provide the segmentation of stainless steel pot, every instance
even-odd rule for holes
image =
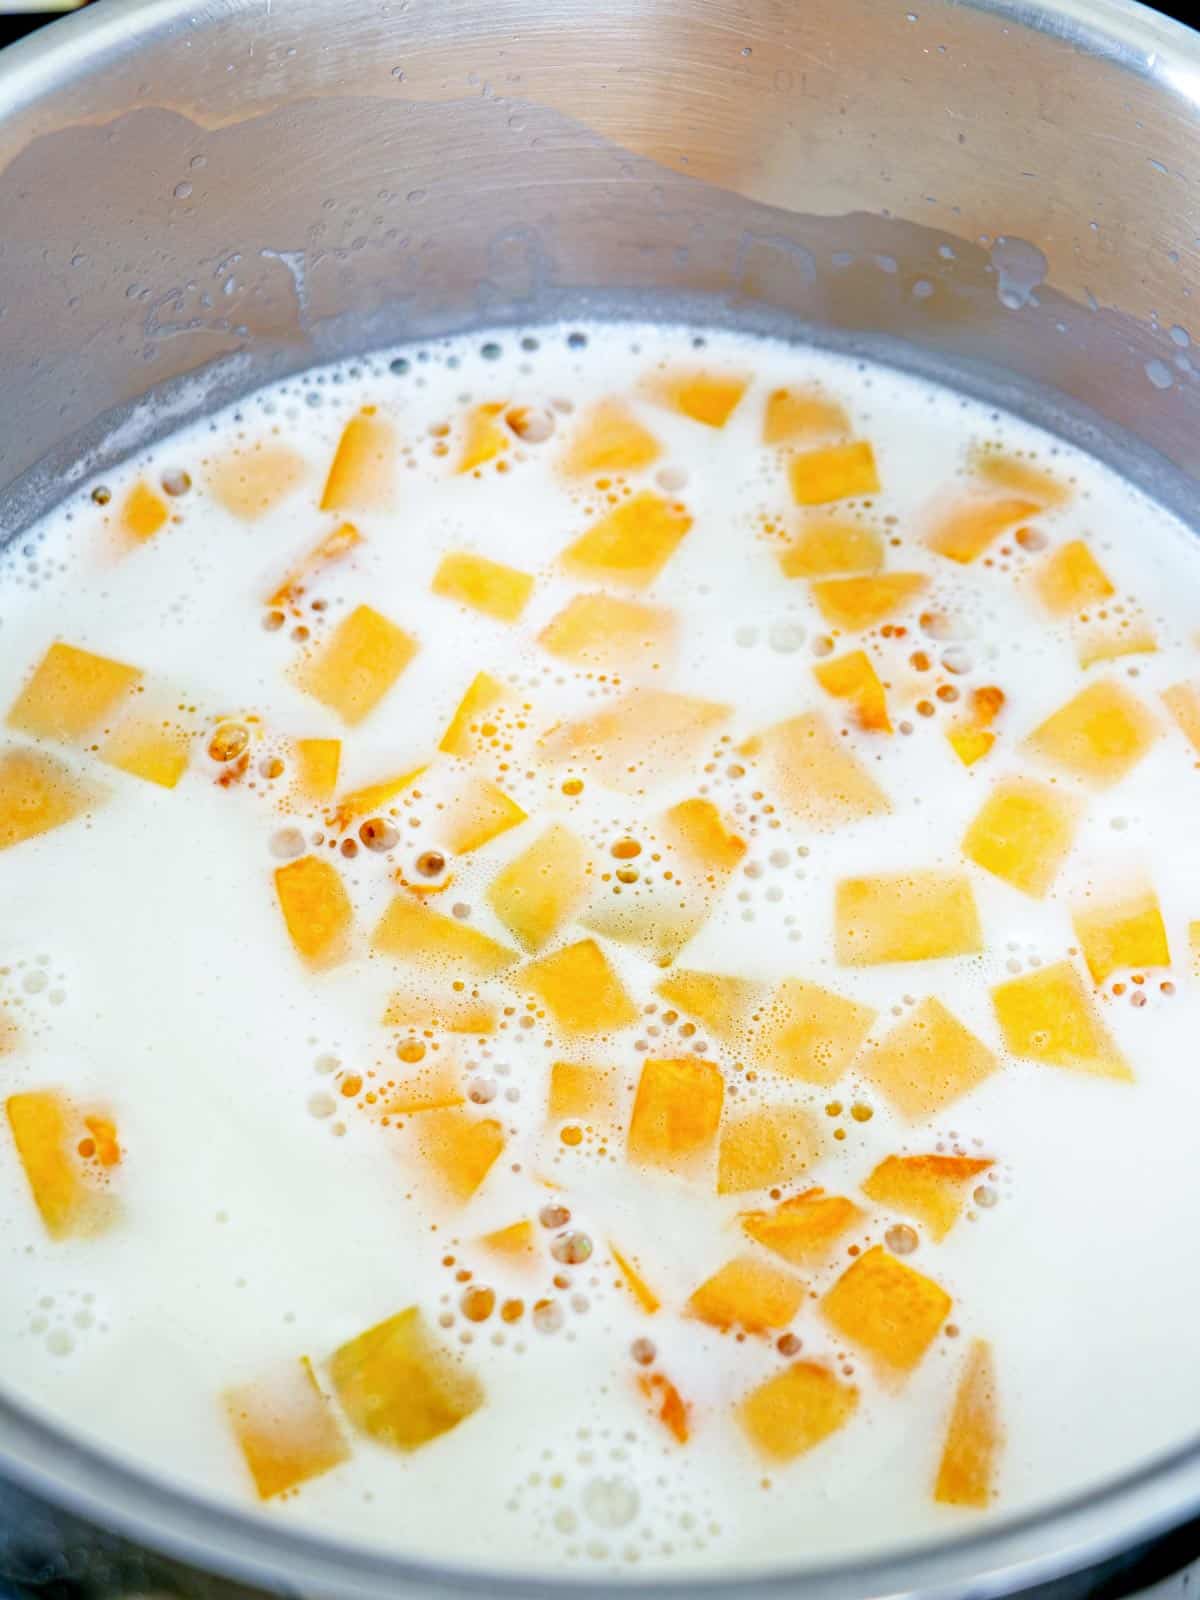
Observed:
[[[626,309],[679,312],[815,337],[933,371],[1032,415],[1104,454],[1186,514],[1200,475],[1200,386],[1190,351],[1200,225],[1200,39],[1123,0],[262,0],[106,0],[0,58],[0,531],[12,536],[89,475],[202,409],[314,361],[472,325]],[[423,1566],[291,1530],[183,1495],[44,1424],[12,1397],[0,1400],[0,1476],[25,1489],[107,1531],[101,1537],[44,1509],[53,1577],[68,1525],[77,1563],[129,1587],[204,1588],[197,1574],[155,1563],[132,1570],[117,1533],[201,1569],[288,1594],[394,1596],[438,1591],[564,1595],[555,1584]],[[723,1594],[994,1596],[1067,1579],[1060,1593],[1082,1593],[1093,1571],[1200,1513],[1200,1443],[1113,1484],[1020,1521],[993,1520],[962,1541],[859,1564],[710,1587]],[[35,1536],[0,1504],[0,1558]]]

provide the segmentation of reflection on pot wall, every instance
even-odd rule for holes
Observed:
[[[780,316],[856,339],[910,342],[905,361],[951,360],[1001,398],[1007,373],[1052,388],[1099,421],[1130,430],[1189,476],[1200,474],[1200,415],[1187,331],[1196,243],[1188,171],[1200,170],[1195,116],[1167,55],[1123,49],[1118,27],[1101,57],[1078,48],[1084,32],[1033,33],[987,10],[935,0],[806,0],[657,0],[621,11],[587,0],[501,0],[477,11],[465,0],[393,0],[381,7],[338,0],[241,1],[194,39],[186,7],[160,0],[148,8],[114,6],[69,87],[35,61],[0,90],[22,98],[0,129],[0,485],[11,485],[2,525],[18,528],[64,490],[81,446],[96,452],[73,470],[81,476],[204,404],[318,359],[487,320],[532,319],[654,295],[654,306],[778,327]],[[1146,482],[1180,506],[1187,488],[1145,460]],[[140,12],[148,37],[135,53],[120,48]],[[1097,27],[1109,17],[1106,0],[1077,1]],[[125,413],[150,390],[166,385],[164,402]]]

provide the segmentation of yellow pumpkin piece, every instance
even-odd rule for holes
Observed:
[[[1046,610],[1057,617],[1073,614],[1113,596],[1117,592],[1087,544],[1081,540],[1073,540],[1059,547],[1042,562],[1033,577],[1034,589]]]
[[[876,1017],[874,1009],[804,980],[786,979],[779,985],[763,1018],[755,1044],[755,1057],[772,1072],[827,1087],[837,1081],[858,1053]]]
[[[653,1412],[679,1444],[686,1444],[690,1438],[689,1409],[674,1384],[661,1372],[639,1374],[637,1380],[640,1391],[651,1403]]]
[[[971,1345],[958,1384],[934,1488],[934,1498],[938,1503],[985,1510],[994,1499],[994,1482],[1002,1440],[993,1357],[989,1343],[976,1339]]]
[[[1017,498],[968,501],[956,507],[941,518],[931,532],[927,542],[934,551],[960,564],[969,564],[981,556],[1000,535],[1037,514],[1041,507],[1033,501]]]
[[[456,469],[457,474],[461,475],[475,470],[507,452],[511,443],[511,435],[504,425],[503,415],[508,402],[485,402],[469,411],[466,421],[463,452]]]
[[[603,952],[593,939],[585,939],[569,945],[526,965],[518,976],[519,987],[533,992],[545,1005],[560,1028],[569,1033],[610,1033],[629,1025],[637,1019],[638,1011]]]
[[[761,992],[761,985],[746,979],[676,968],[656,986],[656,993],[670,1005],[698,1020],[713,1037],[726,1041],[740,1037]]]
[[[384,1026],[479,1036],[489,1035],[496,1030],[497,1011],[494,1005],[466,994],[434,996],[424,991],[418,996],[396,992],[389,998],[382,1020]]]
[[[1006,1046],[1012,1054],[1052,1066],[1131,1082],[1134,1075],[1106,1030],[1082,980],[1070,963],[1063,961],[1000,984],[991,990],[993,1003]]]
[[[1114,972],[1123,968],[1144,969],[1170,966],[1171,960],[1166,931],[1157,896],[1151,888],[1085,909],[1077,909],[1073,915],[1074,928],[1093,982],[1100,985]]]
[[[922,1222],[933,1240],[940,1241],[956,1223],[965,1205],[967,1187],[993,1164],[990,1158],[973,1158],[932,1154],[910,1156],[890,1156],[876,1166],[862,1186],[863,1193],[877,1204]]]
[[[846,740],[837,737],[823,716],[812,711],[775,725],[750,743],[753,750],[761,749],[771,763],[780,798],[798,820],[822,832],[891,811],[887,796],[847,746]]]
[[[409,789],[427,768],[423,765],[388,778],[381,779],[345,794],[338,799],[333,814],[335,825],[343,831],[358,817],[374,817],[390,808],[395,800]],[[338,745],[340,753],[340,741],[327,741]]]
[[[325,1473],[349,1458],[349,1451],[333,1413],[316,1382],[310,1362],[306,1356],[253,1383],[227,1390],[223,1398],[225,1410],[260,1499],[266,1500],[285,1493]]]
[[[1128,656],[1157,653],[1158,647],[1156,636],[1148,624],[1140,620],[1123,620],[1115,623],[1102,623],[1088,629],[1077,641],[1077,656],[1080,666],[1085,669],[1099,662],[1121,659]]]
[[[553,822],[539,837],[497,874],[488,888],[486,898],[491,909],[525,950],[535,952],[556,935],[578,910],[588,892],[588,850],[565,825]]]
[[[812,583],[811,592],[824,620],[832,626],[851,631],[862,631],[885,621],[927,587],[928,579],[923,573],[893,572],[870,576],[827,578]]]
[[[723,374],[701,371],[678,371],[650,380],[650,391],[661,403],[700,423],[715,429],[722,429],[748,387],[749,379],[741,374]]]
[[[80,741],[103,721],[143,677],[142,670],[58,641],[50,646],[8,713],[8,726],[35,737],[71,742]]]
[[[297,739],[295,746],[299,789],[305,799],[319,802],[327,800],[335,793],[340,767],[342,745],[339,739]]]
[[[299,955],[310,965],[316,967],[330,967],[346,957],[353,914],[348,894],[336,869],[328,860],[308,854],[277,869],[274,875],[277,896],[289,936]]]
[[[724,874],[733,871],[743,858],[748,847],[740,836],[728,829],[718,809],[710,800],[694,798],[673,805],[664,815],[664,831],[688,863],[707,872]]]
[[[1120,685],[1110,680],[1101,680],[1089,685],[1043,722],[1028,737],[1025,744],[1032,751],[1082,779],[1089,779],[1100,787],[1108,787],[1122,779],[1143,758],[1159,734],[1159,727],[1141,701]]]
[[[490,736],[496,730],[489,724],[488,715],[507,700],[507,692],[502,684],[486,672],[480,672],[474,678],[464,694],[439,745],[439,749],[447,753],[467,757],[473,754],[478,738]]]
[[[774,389],[767,397],[763,427],[763,443],[768,446],[825,438],[843,438],[852,432],[849,416],[841,404],[815,385],[802,387]]]
[[[872,1081],[903,1117],[912,1122],[933,1116],[978,1086],[999,1066],[993,1053],[935,998],[926,998],[879,1043],[865,1053],[861,1064],[865,1076]]]
[[[142,480],[134,485],[125,499],[121,509],[121,527],[124,533],[135,541],[144,542],[154,537],[167,522],[169,514],[167,503]]]
[[[338,511],[384,509],[393,502],[396,444],[395,431],[391,423],[378,415],[373,407],[366,407],[346,423],[329,470],[320,503],[320,509]]]
[[[480,1244],[490,1252],[518,1265],[527,1264],[536,1259],[536,1232],[532,1221],[524,1219],[488,1233],[480,1238]]]
[[[812,578],[876,572],[884,565],[884,547],[882,539],[874,530],[857,523],[821,518],[806,525],[792,544],[779,554],[779,566],[788,579]]]
[[[1200,756],[1200,686],[1190,683],[1180,683],[1170,687],[1162,692],[1162,698],[1171,717]]]
[[[625,1285],[643,1310],[649,1315],[653,1315],[660,1309],[661,1300],[651,1288],[631,1259],[610,1242],[609,1251]]]
[[[296,669],[297,685],[340,716],[349,725],[354,726],[363,721],[389,691],[418,651],[418,641],[369,605],[360,605],[339,624],[328,641]]]
[[[803,1108],[786,1106],[769,1106],[755,1109],[725,1120],[719,1144],[717,1194],[739,1193],[790,1184],[821,1157],[821,1141],[817,1125],[809,1112]]]
[[[749,1332],[764,1332],[786,1327],[794,1320],[806,1296],[806,1286],[791,1274],[747,1256],[733,1258],[696,1289],[687,1303],[689,1314],[721,1330],[738,1326]]]
[[[919,1364],[952,1308],[952,1299],[937,1283],[890,1255],[882,1246],[875,1246],[856,1259],[821,1301],[824,1315],[839,1333],[885,1367],[907,1373]]]
[[[11,1095],[6,1102],[6,1113],[18,1157],[42,1221],[51,1238],[60,1240],[86,1229],[90,1196],[73,1153],[66,1102],[54,1091],[32,1091]]]
[[[867,731],[892,732],[884,688],[868,655],[861,649],[840,656],[829,658],[814,665],[813,670],[819,685],[835,698],[847,700],[852,704],[858,726]]]
[[[500,788],[488,781],[472,779],[452,800],[440,826],[445,842],[458,855],[469,854],[526,820],[527,813]]]
[[[445,1434],[478,1410],[485,1400],[482,1385],[460,1365],[457,1358],[437,1342],[418,1306],[411,1306],[339,1347],[329,1361],[330,1377],[341,1406],[352,1426],[379,1444],[408,1453]]]
[[[444,556],[431,582],[433,593],[504,622],[515,622],[525,609],[534,587],[533,575],[474,554],[460,552]]]
[[[285,446],[260,443],[247,450],[236,450],[212,466],[208,474],[208,488],[214,499],[232,515],[243,521],[256,521],[292,494],[307,475],[307,465],[303,458]]]
[[[947,731],[947,738],[956,755],[965,767],[970,767],[990,753],[995,744],[997,736],[992,730],[968,725],[960,725]]]
[[[29,750],[11,748],[0,753],[0,851],[66,824],[96,804],[100,796],[90,786],[75,778],[61,763],[47,755]]]
[[[91,1137],[94,1158],[100,1166],[109,1167],[120,1164],[122,1154],[115,1124],[111,1118],[95,1114],[84,1115],[83,1122]]]
[[[1073,799],[1052,786],[1016,776],[998,783],[969,827],[962,843],[963,854],[977,865],[1031,897],[1040,898],[1046,894],[1071,849],[1077,825],[1079,807]]]
[[[728,705],[665,691],[646,689],[629,693],[596,714],[576,722],[558,725],[547,733],[541,743],[550,761],[590,763],[601,780],[616,787],[641,787],[645,780],[639,773],[643,763],[651,762],[654,779],[661,780],[694,758],[716,728],[729,717],[731,709]]]
[[[456,1075],[450,1066],[435,1063],[431,1068],[419,1070],[386,1092],[381,1105],[381,1112],[388,1117],[403,1117],[463,1106],[466,1102]]]
[[[980,952],[984,945],[972,887],[966,875],[935,870],[841,879],[835,891],[835,936],[837,960],[844,965],[858,966],[937,959]]]
[[[802,1456],[846,1424],[857,1410],[859,1393],[856,1387],[839,1379],[828,1367],[809,1361],[794,1362],[754,1389],[737,1408],[738,1421],[762,1455],[769,1461],[785,1464]]]
[[[296,604],[303,592],[311,575],[323,567],[341,560],[363,540],[355,525],[346,521],[326,535],[312,548],[268,598],[267,605],[274,607],[283,607]]]
[[[481,1186],[505,1146],[506,1138],[501,1124],[494,1119],[478,1117],[466,1110],[455,1107],[428,1110],[414,1123],[420,1154],[451,1199],[464,1205]]]
[[[1191,952],[1193,976],[1200,977],[1200,921],[1191,921],[1188,928],[1189,947]]]
[[[167,789],[174,789],[187,768],[189,756],[187,735],[180,730],[146,718],[126,718],[101,746],[100,757],[105,763],[130,775]]]
[[[610,1114],[613,1108],[612,1088],[608,1071],[596,1067],[557,1061],[551,1067],[547,1115],[551,1120],[570,1119],[583,1119]]]
[[[854,1202],[844,1197],[827,1195],[819,1188],[814,1188],[781,1202],[773,1211],[755,1211],[742,1214],[740,1221],[743,1229],[749,1237],[793,1265],[805,1265],[824,1260],[840,1238],[861,1221],[865,1214]]]
[[[987,446],[980,446],[971,451],[969,464],[974,475],[992,490],[1009,494],[1016,494],[1036,502],[1040,507],[1049,508],[1065,505],[1073,497],[1073,489],[1053,474],[1018,456]]]
[[[677,1059],[650,1059],[643,1064],[631,1118],[626,1150],[631,1160],[686,1174],[696,1168],[711,1149],[719,1127],[724,1096],[724,1080],[718,1067],[712,1062],[696,1058]]]
[[[648,489],[622,501],[597,521],[563,552],[559,564],[568,572],[587,579],[604,579],[643,589],[657,577],[691,527],[693,518],[683,507]]]
[[[440,914],[406,891],[395,896],[372,935],[372,947],[377,951],[422,968],[441,969],[445,976],[491,977],[504,971],[516,961],[517,953],[458,919]]]
[[[660,658],[671,650],[676,632],[676,619],[671,611],[599,593],[574,596],[540,633],[538,642],[551,654],[574,665],[619,666],[645,658]]]
[[[820,506],[844,499],[866,497],[878,493],[881,487],[872,445],[867,441],[854,441],[803,452],[793,457],[788,468],[793,498],[801,506]]]
[[[564,471],[571,477],[587,477],[636,471],[653,463],[662,454],[660,442],[619,402],[609,400],[599,403],[584,418],[572,440],[563,464]]]

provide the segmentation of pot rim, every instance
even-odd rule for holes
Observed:
[[[916,1597],[925,1600],[990,1600],[1081,1572],[1160,1536],[1200,1513],[1200,1436],[1108,1482],[1019,1515],[997,1518],[970,1534],[895,1547],[865,1560],[839,1560],[806,1567],[663,1574],[646,1581],[597,1582],[565,1575],[507,1573],[410,1557],[378,1545],[364,1547],[306,1528],[282,1524],[109,1455],[14,1397],[0,1393],[0,1476],[101,1529],[204,1570],[267,1590],[393,1599],[398,1593],[488,1595],[503,1600],[564,1600],[564,1596],[625,1596],[658,1600],[683,1592],[713,1600],[753,1593],[757,1600],[819,1592],[823,1600]],[[1017,26],[1055,35],[1155,82],[1195,106],[1200,105],[1200,35],[1133,0],[944,0],[1006,17]],[[76,77],[93,74],[155,32],[195,21],[194,0],[106,0],[105,5],[76,12],[0,52],[0,123]],[[262,0],[222,0],[225,15],[258,9]]]

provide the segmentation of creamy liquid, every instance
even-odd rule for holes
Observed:
[[[1184,1438],[1200,1408],[1187,1251],[1200,1211],[1194,1176],[1200,981],[1188,931],[1200,918],[1199,754],[1160,696],[1198,679],[1200,553],[1190,535],[1105,468],[1008,417],[879,367],[731,334],[622,326],[477,339],[305,375],[186,431],[65,505],[3,558],[0,706],[12,705],[55,639],[143,669],[140,686],[77,738],[40,738],[7,726],[1,751],[40,749],[95,790],[84,815],[0,852],[1,1094],[60,1090],[72,1119],[98,1111],[115,1125],[120,1161],[76,1160],[108,1207],[103,1226],[49,1237],[7,1126],[0,1120],[0,1371],[8,1390],[129,1461],[244,1508],[260,1504],[221,1397],[310,1363],[350,1457],[262,1507],[268,1517],[437,1559],[599,1572],[798,1564],[966,1530],[1125,1470]],[[454,880],[425,903],[515,949],[487,888],[554,820],[590,853],[589,898],[539,954],[594,936],[639,1014],[612,1035],[565,1033],[512,971],[461,990],[498,1008],[497,1032],[474,1038],[381,1021],[393,994],[419,1009],[459,974],[372,949],[372,932],[393,897]],[[830,1086],[783,1075],[755,1054],[754,1029],[722,1041],[654,993],[667,972],[613,913],[674,907],[659,819],[677,801],[707,797],[747,848],[674,965],[761,982],[803,978],[876,1010],[866,1051]],[[714,1142],[685,1177],[626,1158],[626,1129],[646,1058],[716,1061],[726,1080],[725,1124],[755,1106],[806,1108],[817,1159],[775,1189],[717,1194]],[[373,1441],[347,1419],[329,1373],[336,1348],[412,1305],[486,1396],[459,1426],[409,1454]],[[979,912],[983,951],[927,961],[838,964],[834,889],[845,877],[931,869],[965,877]],[[886,1238],[904,1264],[940,1284],[954,1303],[911,1372],[891,1372],[831,1325],[819,1300],[854,1260]],[[1045,895],[1025,894],[963,857],[966,828],[999,782],[1019,773],[1077,801],[1075,839]],[[834,516],[880,533],[885,571],[925,574],[925,589],[864,632],[830,626],[806,577],[784,577],[779,560],[807,527]],[[1068,961],[1132,1081],[1020,1058],[1005,1047],[990,989]],[[983,1083],[928,1115],[906,1118],[868,1068],[870,1048],[935,995],[996,1059]],[[823,436],[762,444],[767,394],[815,385],[846,408],[850,434],[873,445],[881,490],[816,510],[794,504],[788,462]],[[551,731],[646,685],[729,707],[684,753],[660,741],[632,775],[580,752],[556,761]],[[888,813],[815,827],[750,736],[815,711],[891,802]],[[1155,737],[1121,780],[1101,786],[1023,742],[1044,719],[1097,679],[1132,693]],[[339,624],[365,602],[420,644],[373,712],[352,727],[295,681]],[[561,552],[632,487],[683,505],[694,521],[658,576],[640,591],[562,567]],[[858,1391],[855,1414],[791,1464],[764,1459],[737,1418],[742,1398],[799,1358]],[[990,1344],[1001,1427],[989,1512],[936,1503],[932,1494],[956,1386],[975,1340]],[[504,1150],[466,1204],[439,1190],[418,1113],[381,1120],[390,1084],[438,1081],[504,1131]],[[676,639],[609,668],[555,659],[537,639],[572,596],[605,591],[674,613]],[[969,564],[938,555],[927,539],[962,497],[1002,495],[985,464],[1012,457],[1053,476],[1067,503],[1028,513]],[[272,877],[299,849],[336,867],[354,908],[346,960],[313,970],[290,943]],[[791,1320],[766,1334],[723,1332],[687,1312],[693,1290],[737,1255],[802,1279],[807,1295]],[[1171,964],[1089,976],[1071,913],[1150,886],[1160,901]],[[863,1196],[861,1185],[885,1157],[942,1152],[992,1162],[955,1192],[962,1211],[940,1243],[918,1217]],[[793,1267],[746,1238],[738,1217],[818,1184],[863,1212],[822,1262]],[[338,794],[433,763],[407,790],[340,831],[333,804],[298,796],[296,739],[342,740]],[[662,447],[636,471],[569,477],[563,463],[596,403],[616,397]],[[505,623],[430,592],[443,555],[474,551],[534,577],[520,619]],[[109,731],[136,712],[187,738],[188,769],[170,789],[100,759]],[[364,405],[395,431],[357,505],[318,510],[339,436]],[[500,785],[528,818],[467,855],[447,849],[445,808],[472,774]],[[1080,618],[1047,610],[1036,585],[1045,562],[1072,540],[1084,541],[1116,592]],[[813,667],[864,648],[884,686],[891,733],[859,727],[852,703],[823,689]],[[662,382],[682,368],[749,379],[723,427],[706,426],[663,400]],[[473,756],[436,754],[461,696],[483,670],[513,697]],[[606,1066],[609,1112],[548,1120],[552,1062]],[[475,407],[490,401],[533,408],[494,459],[459,472]],[[267,602],[307,551],[349,519],[362,541],[312,574],[294,605]],[[973,724],[976,689],[1004,693],[988,753],[964,766],[946,736]],[[1080,667],[1080,646],[1108,624],[1150,627],[1158,648]],[[665,1376],[686,1406],[686,1444],[664,1426],[637,1378]],[[159,496],[169,520],[143,540],[125,526],[136,483]],[[507,1260],[478,1241],[523,1218],[533,1221],[533,1257]],[[215,728],[233,722],[251,735],[245,771],[209,755]],[[649,1315],[621,1279],[611,1246],[633,1260],[662,1307]],[[250,506],[239,478],[281,446]],[[364,819],[393,828],[389,851],[359,843]]]

